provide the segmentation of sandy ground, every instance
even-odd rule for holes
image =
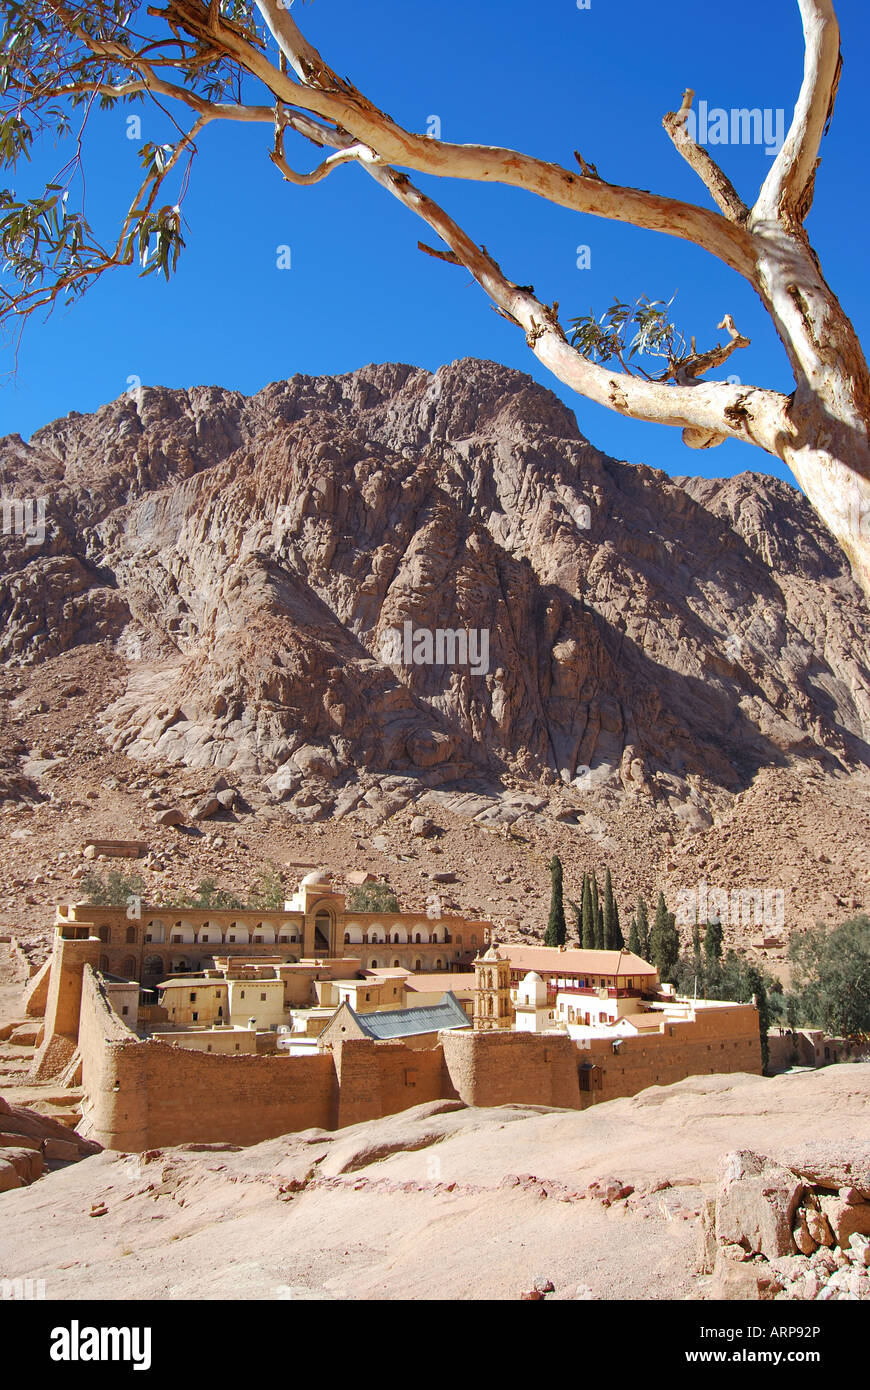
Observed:
[[[105,1152],[0,1198],[0,1269],[5,1277],[44,1278],[49,1299],[516,1299],[538,1279],[552,1280],[555,1299],[576,1299],[587,1288],[596,1299],[679,1299],[703,1297],[707,1281],[693,1273],[698,1211],[713,1187],[720,1158],[734,1148],[752,1148],[783,1160],[809,1138],[829,1145],[866,1140],[870,1130],[870,1064],[850,1064],[767,1079],[743,1075],[696,1078],[580,1112],[516,1106],[474,1111],[444,1101],[338,1132],[308,1131],[245,1149],[177,1148],[146,1157]],[[636,1190],[608,1208],[584,1193],[591,1182],[610,1175]]]

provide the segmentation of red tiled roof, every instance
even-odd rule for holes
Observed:
[[[497,948],[502,955],[509,960],[512,969],[564,975],[639,976],[658,976],[654,966],[628,951],[587,950],[582,948],[561,950],[544,946],[530,946],[501,943]]]

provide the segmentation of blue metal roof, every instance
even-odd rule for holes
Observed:
[[[384,1040],[429,1033],[444,1029],[452,1029],[470,1026],[469,1020],[452,991],[447,991],[437,1005],[424,1006],[362,1014],[358,1014],[351,1009],[355,1019],[362,1031],[371,1038]]]

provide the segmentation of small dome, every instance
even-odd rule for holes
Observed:
[[[502,959],[502,957],[495,945],[491,945],[482,958],[485,961],[498,961]]]
[[[301,880],[300,887],[316,886],[331,887],[331,874],[325,870],[319,869],[306,874]]]
[[[532,1005],[539,1006],[546,1004],[547,1000],[547,987],[541,976],[533,971],[528,971],[524,977],[519,987],[519,997],[522,1002]]]

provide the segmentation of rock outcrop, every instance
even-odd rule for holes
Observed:
[[[99,1151],[99,1146],[81,1137],[58,1121],[21,1106],[12,1106],[0,1095],[0,1193],[28,1185],[40,1178],[48,1167],[52,1167],[78,1161]]]
[[[699,1230],[699,1271],[713,1274],[710,1297],[723,1299],[870,1300],[870,1148],[855,1145],[844,1148],[817,1146],[814,1152],[789,1158],[790,1167],[753,1152],[735,1151],[723,1159],[716,1199],[707,1204]]]
[[[804,758],[829,771],[867,763],[870,734],[870,615],[840,552],[798,492],[767,476],[681,480],[605,457],[583,437],[570,410],[520,372],[468,360],[431,373],[405,366],[373,366],[340,378],[294,377],[250,398],[216,388],[154,389],[48,425],[26,444],[16,435],[0,441],[0,478],[14,481],[16,495],[46,496],[47,531],[41,545],[10,534],[0,538],[0,658],[13,665],[33,663],[79,644],[110,640],[129,662],[127,690],[104,713],[105,740],[133,756],[232,770],[235,782],[266,781],[276,800],[291,798],[313,782],[324,794],[307,818],[317,819],[362,771],[405,772],[432,788],[480,773],[613,787],[621,795],[653,795],[702,827],[711,797],[744,787],[759,767]],[[416,629],[465,629],[489,633],[488,671],[465,665],[403,664],[386,640],[408,622]]]

